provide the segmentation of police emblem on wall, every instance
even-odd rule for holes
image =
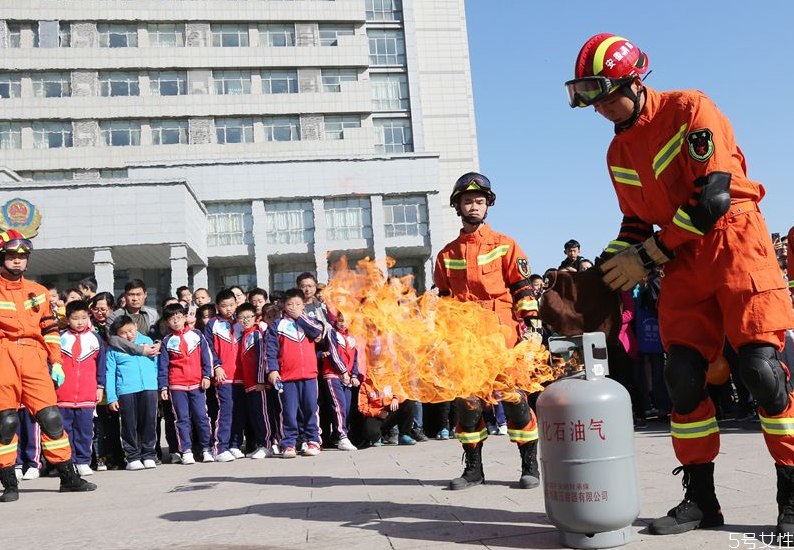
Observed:
[[[529,272],[529,266],[527,258],[518,258],[516,261],[518,271],[521,276],[525,278],[529,278],[530,273]]]
[[[27,200],[19,198],[14,198],[5,203],[0,209],[2,213],[0,221],[0,230],[4,231],[10,229],[16,230],[27,238],[32,238],[36,236],[41,223],[41,215],[39,209]]]
[[[688,150],[691,157],[695,160],[700,162],[704,162],[712,156],[714,152],[713,135],[709,129],[699,129],[689,133],[686,138],[688,145]]]

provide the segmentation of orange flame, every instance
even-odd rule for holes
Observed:
[[[548,351],[538,343],[524,340],[511,349],[507,347],[495,312],[483,309],[478,303],[439,298],[430,292],[418,297],[410,282],[410,276],[386,280],[378,265],[367,258],[357,263],[355,270],[349,270],[345,259],[339,262],[323,296],[330,309],[343,312],[351,333],[367,342],[367,374],[380,389],[390,385],[394,394],[427,403],[434,403],[473,396],[495,404],[494,392],[500,393],[499,399],[513,401],[517,400],[516,388],[531,392],[543,391],[543,383],[556,379],[559,369],[550,367]]]

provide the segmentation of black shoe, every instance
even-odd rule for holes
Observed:
[[[0,497],[0,502],[13,502],[19,500],[18,481],[16,477],[14,465],[9,467],[0,469],[0,482],[5,490]]]
[[[425,442],[430,439],[424,434],[423,428],[415,428],[410,433],[411,437],[418,442]]]
[[[777,533],[781,547],[785,541],[789,545],[794,544],[794,466],[789,466],[776,464],[777,478],[777,500],[779,513],[777,521]]]
[[[96,490],[97,486],[82,479],[77,472],[71,460],[55,465],[61,480],[59,492],[83,492]]]
[[[482,461],[482,450],[483,442],[478,442],[476,446],[466,445],[463,446],[464,453],[465,467],[461,476],[452,480],[449,485],[450,490],[460,490],[485,483]]]
[[[678,534],[700,528],[708,528],[722,526],[725,522],[715,494],[713,478],[714,463],[679,466],[672,471],[674,475],[684,471],[682,484],[685,489],[685,496],[680,504],[668,511],[667,516],[654,520],[649,527],[649,533],[656,535]]]
[[[518,446],[521,457],[522,470],[518,485],[522,489],[530,489],[538,487],[540,483],[539,477],[540,477],[537,460],[537,440],[529,442]]]

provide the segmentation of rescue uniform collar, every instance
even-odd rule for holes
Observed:
[[[643,127],[649,124],[660,110],[662,101],[662,94],[645,85],[645,104],[639,116],[632,126],[620,132],[616,137],[628,134],[634,129]]]
[[[461,229],[460,231],[459,240],[463,241],[472,242],[482,240],[488,237],[493,231],[487,223],[484,222],[478,226],[478,227],[474,232],[470,233],[466,233]]]
[[[11,280],[7,279],[0,274],[0,286],[9,290],[20,290],[23,286],[24,277],[22,276],[17,280]]]

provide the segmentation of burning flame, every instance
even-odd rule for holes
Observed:
[[[393,393],[426,403],[435,403],[474,396],[494,404],[498,399],[514,401],[519,397],[513,390],[517,388],[530,392],[543,391],[543,383],[556,379],[559,369],[549,365],[549,353],[540,343],[524,341],[509,349],[495,312],[483,309],[477,302],[462,302],[428,293],[418,297],[410,282],[410,276],[386,280],[379,266],[367,258],[358,262],[354,270],[349,269],[345,260],[341,260],[322,296],[330,308],[343,313],[351,334],[366,341],[368,374],[379,388],[391,387]]]

